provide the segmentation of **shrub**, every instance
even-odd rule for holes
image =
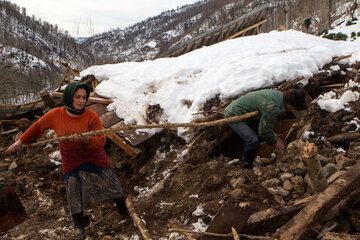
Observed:
[[[351,38],[355,38],[356,37],[356,33],[355,32],[351,32]]]
[[[334,37],[334,40],[340,40],[347,41],[345,40],[349,37],[345,34],[341,33],[337,33]]]
[[[333,40],[335,35],[335,33],[329,33],[331,34],[327,34],[322,37]]]
[[[347,20],[346,26],[348,26],[356,24],[356,23],[350,20],[348,22]]]

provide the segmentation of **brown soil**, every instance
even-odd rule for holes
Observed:
[[[263,181],[279,177],[286,167],[291,168],[301,177],[305,174],[295,167],[296,160],[283,157],[279,152],[275,160],[257,161],[254,170],[243,169],[235,159],[240,157],[242,143],[237,135],[233,134],[221,141],[208,152],[209,135],[213,140],[221,138],[222,131],[215,127],[202,130],[210,132],[205,139],[199,139],[195,142],[187,143],[170,132],[164,131],[141,145],[143,152],[138,158],[131,160],[122,150],[109,140],[104,148],[122,184],[126,196],[133,196],[131,200],[137,213],[144,221],[152,239],[169,239],[170,233],[167,229],[177,227],[193,229],[192,225],[201,219],[207,226],[224,202],[249,202],[252,213],[311,195],[307,185],[303,183],[287,197],[281,197],[270,194],[262,185]],[[17,162],[17,169],[0,172],[0,182],[14,187],[27,213],[26,220],[2,235],[2,239],[77,239],[67,205],[61,167],[49,161],[49,154],[59,147],[54,143],[51,148],[38,147],[22,150],[13,155],[1,156],[3,163]],[[336,163],[339,153],[337,149],[341,146],[346,152],[347,160],[343,167],[354,165],[358,158],[355,142],[351,143],[331,144],[318,137],[326,137],[356,129],[355,125],[348,127],[347,122],[355,116],[359,116],[359,102],[354,102],[350,104],[354,112],[341,111],[334,113],[323,112],[315,103],[309,107],[299,129],[307,124],[311,124],[311,129],[314,133],[310,141],[315,142],[319,152],[327,161]],[[134,225],[131,217],[123,217],[117,212],[113,202],[109,201],[90,207],[86,212],[92,219],[91,226],[85,229],[88,239],[136,239],[135,234],[142,238],[139,230]],[[322,92],[313,89],[317,84],[315,80],[309,84],[307,91],[312,99]],[[1,137],[0,148],[5,148],[13,141],[12,137]],[[205,215],[197,216],[192,213],[201,205]],[[244,179],[239,188],[234,186],[233,179]],[[172,239],[181,239],[180,235],[171,234]],[[343,81],[349,80],[344,77]]]

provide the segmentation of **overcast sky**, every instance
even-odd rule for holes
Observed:
[[[175,9],[179,6],[196,2],[199,0],[60,0],[11,0],[9,1],[15,3],[21,7],[25,7],[29,16],[35,15],[37,17],[54,25],[58,24],[59,28],[66,30],[74,37],[80,36],[86,36],[107,31],[111,29],[120,28],[124,28],[140,21],[159,14],[163,11],[168,10]]]

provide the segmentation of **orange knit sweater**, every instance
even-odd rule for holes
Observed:
[[[98,116],[94,111],[87,109],[80,116],[76,117],[72,117],[67,114],[64,107],[60,107],[51,110],[36,122],[20,137],[21,141],[25,143],[29,143],[39,138],[43,134],[45,130],[49,129],[53,129],[55,132],[57,137],[66,136],[83,132],[87,132],[93,130],[99,130],[103,129],[102,124]],[[93,136],[90,137],[90,143],[83,147],[92,149],[101,148],[105,145],[106,140],[104,134]],[[77,147],[82,144],[85,145],[84,143],[69,140],[65,140],[60,143],[65,147]]]

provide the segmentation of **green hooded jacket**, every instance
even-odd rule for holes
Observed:
[[[274,125],[275,125],[279,117],[285,114],[285,106],[282,92],[268,89],[261,90],[252,92],[240,97],[232,102],[229,106],[225,108],[224,115],[227,119],[229,117],[242,115],[251,112],[258,110],[259,114],[247,119],[241,120],[238,122],[248,122],[255,121],[259,123],[258,132],[260,138],[269,143],[273,144],[277,141],[275,136],[273,132]]]

